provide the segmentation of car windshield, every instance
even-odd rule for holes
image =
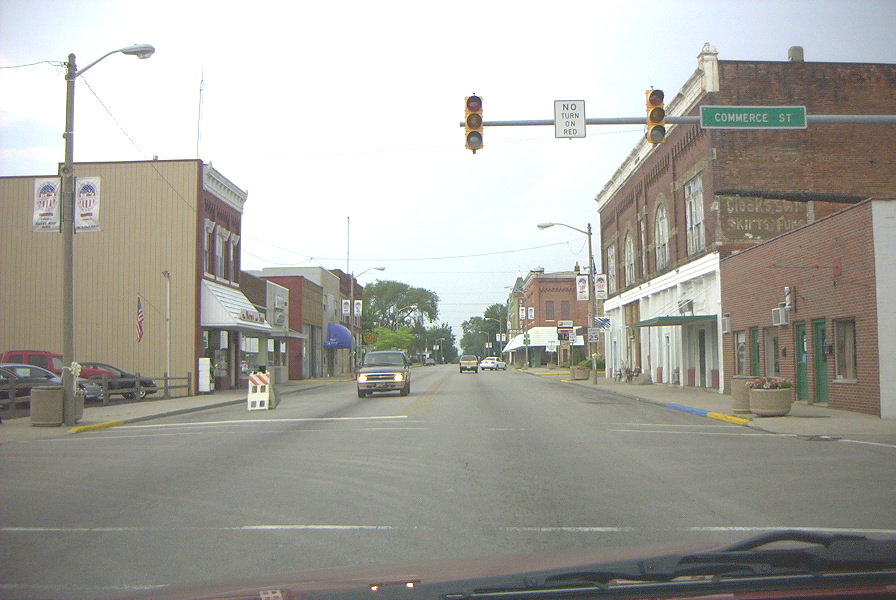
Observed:
[[[11,367],[0,388],[0,599],[35,600],[177,595],[174,586],[245,578],[255,582],[236,591],[214,588],[203,596],[330,600],[321,589],[290,589],[285,581],[362,583],[369,599],[518,600],[545,595],[602,597],[613,585],[606,570],[574,567],[636,554],[647,574],[678,572],[649,555],[701,551],[787,531],[774,548],[864,546],[854,537],[896,539],[896,0],[565,0],[265,2],[218,1],[0,0],[0,361],[49,368]],[[819,560],[768,563],[735,549],[709,560],[706,597],[743,596],[730,579],[792,577],[827,586]],[[501,579],[502,598],[492,586],[415,587],[465,573],[506,569],[553,572]],[[654,598],[676,594],[657,580]]]
[[[366,366],[404,366],[405,362],[404,355],[397,353],[373,353],[366,356],[363,364]]]

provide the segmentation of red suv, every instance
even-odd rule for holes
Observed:
[[[0,359],[0,363],[9,363],[28,364],[41,367],[50,371],[57,375],[61,376],[63,364],[62,359],[62,354],[43,351],[29,350],[16,350],[4,352]],[[100,376],[105,375],[111,377],[114,375],[106,370],[84,367],[81,371],[79,377],[86,379],[95,376]]]

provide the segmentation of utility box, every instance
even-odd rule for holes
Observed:
[[[31,422],[32,426],[61,426],[63,423],[63,389],[61,385],[59,386],[36,386],[32,388],[30,404]]]

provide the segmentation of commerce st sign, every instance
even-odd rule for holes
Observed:
[[[807,125],[806,110],[805,106],[700,106],[700,123],[702,128],[739,129],[805,129]]]

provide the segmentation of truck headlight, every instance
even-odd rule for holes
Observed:
[[[403,381],[404,378],[403,373],[396,373],[394,379],[397,382]]]
[[[365,374],[359,374],[358,377],[358,382],[365,383],[363,382],[367,382],[367,375]]]

